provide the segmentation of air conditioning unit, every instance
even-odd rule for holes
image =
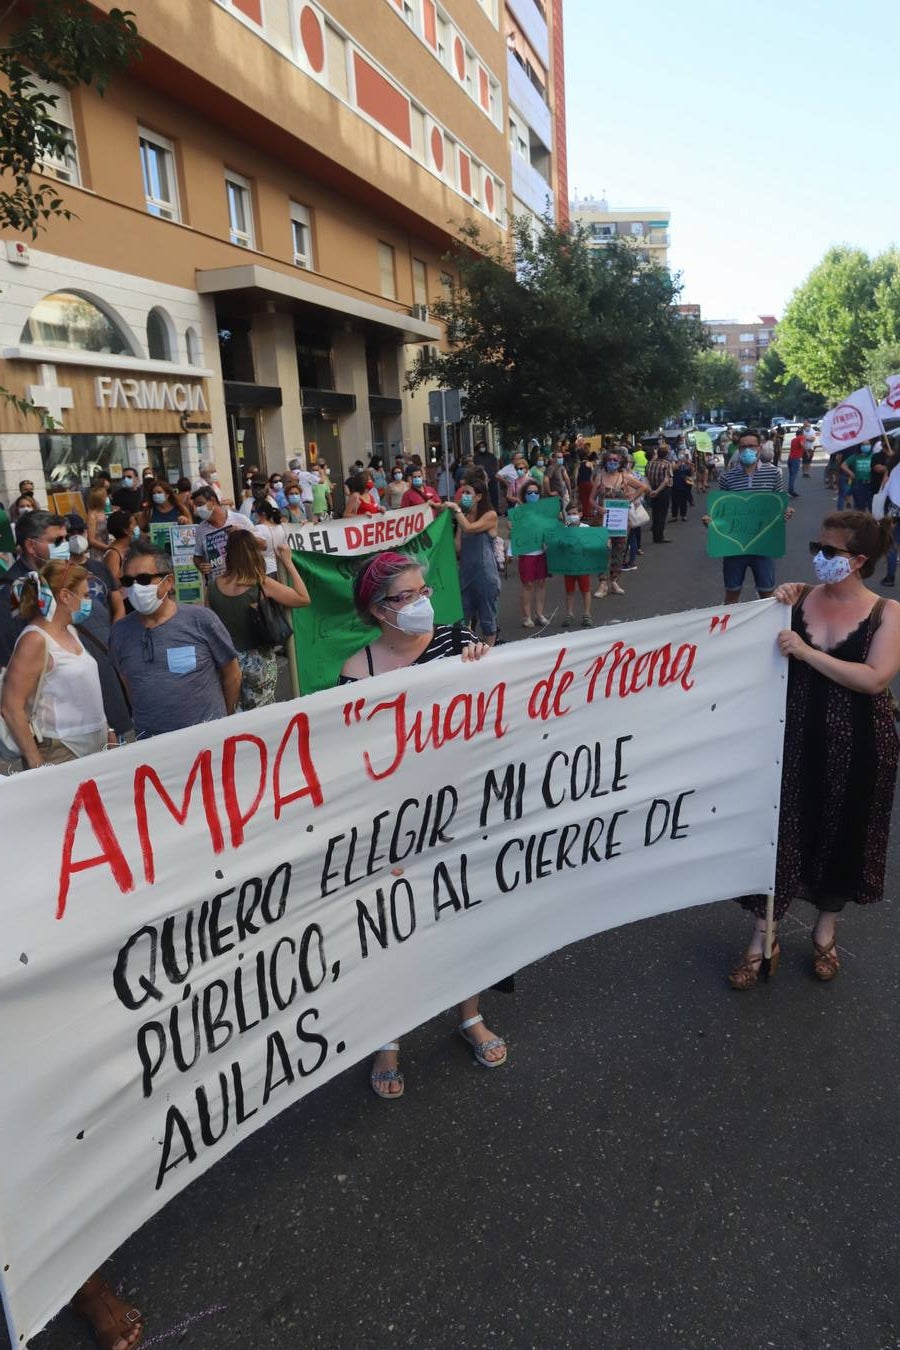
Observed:
[[[425,322],[429,321],[429,308],[427,305],[417,304],[412,306],[411,312],[413,317],[418,320]]]

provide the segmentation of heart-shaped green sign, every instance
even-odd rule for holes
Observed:
[[[786,550],[784,513],[790,499],[784,493],[760,491],[714,491],[709,493],[707,512],[710,518],[707,543],[707,556],[720,557],[748,555],[782,557]]]

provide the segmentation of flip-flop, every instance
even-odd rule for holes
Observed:
[[[479,1043],[474,1042],[466,1033],[469,1028],[478,1023],[483,1023],[483,1017],[480,1013],[460,1023],[458,1030],[460,1035],[467,1044],[472,1049],[475,1061],[488,1069],[492,1069],[500,1067],[506,1063],[507,1055],[507,1049],[505,1041],[501,1038],[495,1038]],[[504,1053],[500,1059],[492,1060],[486,1057],[487,1051],[502,1048]]]
[[[138,1338],[130,1343],[132,1348],[140,1344],[143,1337],[142,1315],[139,1310],[118,1297],[108,1283],[97,1274],[93,1274],[77,1292],[72,1301],[73,1310],[90,1324],[99,1350],[112,1350],[119,1340],[127,1341],[136,1328],[139,1332]]]
[[[372,1071],[370,1075],[370,1085],[377,1096],[383,1100],[400,1100],[405,1090],[405,1083],[403,1074],[398,1068],[379,1071]],[[393,1042],[380,1047],[378,1052],[398,1052],[400,1048],[399,1042]],[[400,1087],[399,1092],[392,1092],[387,1088],[379,1085],[399,1081]]]

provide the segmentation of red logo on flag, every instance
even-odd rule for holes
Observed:
[[[900,413],[900,377],[890,377],[887,382],[889,387],[885,401],[886,405]]]
[[[864,424],[864,420],[860,411],[853,404],[841,404],[833,411],[831,419],[831,434],[834,440],[849,443],[858,440]]]

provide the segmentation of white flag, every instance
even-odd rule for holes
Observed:
[[[849,448],[860,443],[882,435],[883,429],[874,397],[869,387],[865,386],[851,394],[823,418],[821,425],[821,445],[827,451],[832,452]]]
[[[878,404],[877,411],[883,421],[900,419],[900,372],[886,377],[885,381],[888,387],[888,392],[884,399]]]

